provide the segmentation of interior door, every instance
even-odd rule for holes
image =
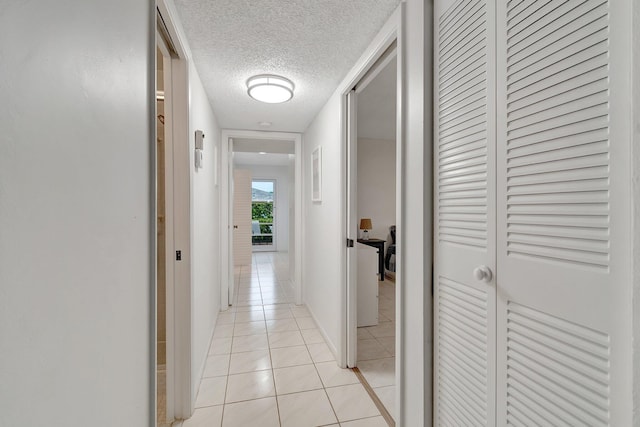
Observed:
[[[629,98],[620,85],[626,78],[613,79],[625,54],[616,56],[615,46],[624,45],[630,34],[618,33],[611,23],[624,21],[624,14],[615,11],[623,2],[569,0],[565,2],[498,2],[498,173],[498,389],[499,425],[631,425],[620,416],[626,400],[620,386],[627,380],[624,331],[625,295],[625,270],[628,221],[627,140],[620,136],[627,116],[622,103]]]
[[[435,408],[436,425],[631,425],[632,403],[629,284],[630,212],[630,116],[627,111],[630,88],[628,50],[632,29],[625,25],[632,1],[571,0],[560,2],[498,2],[497,10],[481,1],[436,1],[436,93],[436,183]],[[473,270],[486,286],[468,277],[468,272],[479,263],[489,268]]]
[[[234,177],[233,184],[233,192],[234,196],[233,207],[233,215],[234,230],[233,228],[234,262],[235,266],[250,266],[252,254],[251,227],[251,205],[252,201],[251,196],[251,184],[252,180],[251,171],[246,169],[235,169],[233,173]]]
[[[434,281],[434,424],[445,426],[481,425],[495,426],[495,330],[496,314],[495,259],[496,237],[495,205],[495,126],[489,125],[495,122],[495,80],[495,3],[482,0],[436,0],[435,7],[434,82],[435,86],[434,221],[435,248]]]

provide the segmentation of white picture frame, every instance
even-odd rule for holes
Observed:
[[[313,151],[311,155],[312,175],[311,198],[312,202],[322,202],[322,147],[318,145]]]

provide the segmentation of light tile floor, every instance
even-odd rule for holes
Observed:
[[[242,268],[236,272],[236,290],[233,307],[219,315],[207,362],[196,400],[196,410],[191,418],[173,426],[192,427],[237,427],[259,426],[308,427],[321,426],[387,426],[373,402],[353,372],[338,367],[333,355],[305,307],[293,304],[294,292],[288,280],[288,255],[279,253],[255,253],[251,267]]]
[[[358,328],[358,361],[357,366],[391,416],[395,419],[395,329],[396,325],[395,318],[395,283],[390,280],[379,282],[379,323],[375,326]]]

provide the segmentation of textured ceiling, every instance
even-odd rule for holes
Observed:
[[[392,140],[396,140],[396,103],[397,81],[397,61],[393,58],[385,67],[364,89],[357,97],[358,113],[357,117],[358,137],[362,138]]]
[[[219,123],[222,128],[302,132],[319,111],[398,5],[398,0],[174,0],[192,51],[193,58]],[[246,80],[253,75],[266,73],[277,74],[291,79],[296,85],[294,99],[282,104],[264,104],[250,98],[246,92]],[[266,128],[259,125],[263,121],[271,122],[272,126]]]

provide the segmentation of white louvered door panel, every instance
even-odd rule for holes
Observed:
[[[495,126],[487,126],[495,121],[495,92],[487,89],[495,87],[495,65],[494,48],[495,11],[492,2],[481,0],[435,1],[435,102],[435,228],[434,377],[434,424],[442,426],[493,426],[495,422],[495,288],[493,280],[487,283],[474,279],[474,268],[484,265],[495,271]]]
[[[616,325],[625,302],[622,291],[624,282],[625,232],[628,228],[625,189],[627,141],[617,137],[616,115],[612,113],[624,97],[613,80],[617,58],[614,54],[613,12],[609,2],[600,0],[538,1],[511,0],[498,2],[497,17],[497,127],[497,260],[498,266],[497,425],[552,425],[585,426],[630,425],[616,419],[618,401],[613,394],[624,381],[625,358]]]
[[[233,238],[234,260],[235,266],[250,266],[252,258],[252,233],[251,229],[252,213],[252,176],[250,170],[242,169],[234,169],[233,187],[234,191],[233,212]]]

